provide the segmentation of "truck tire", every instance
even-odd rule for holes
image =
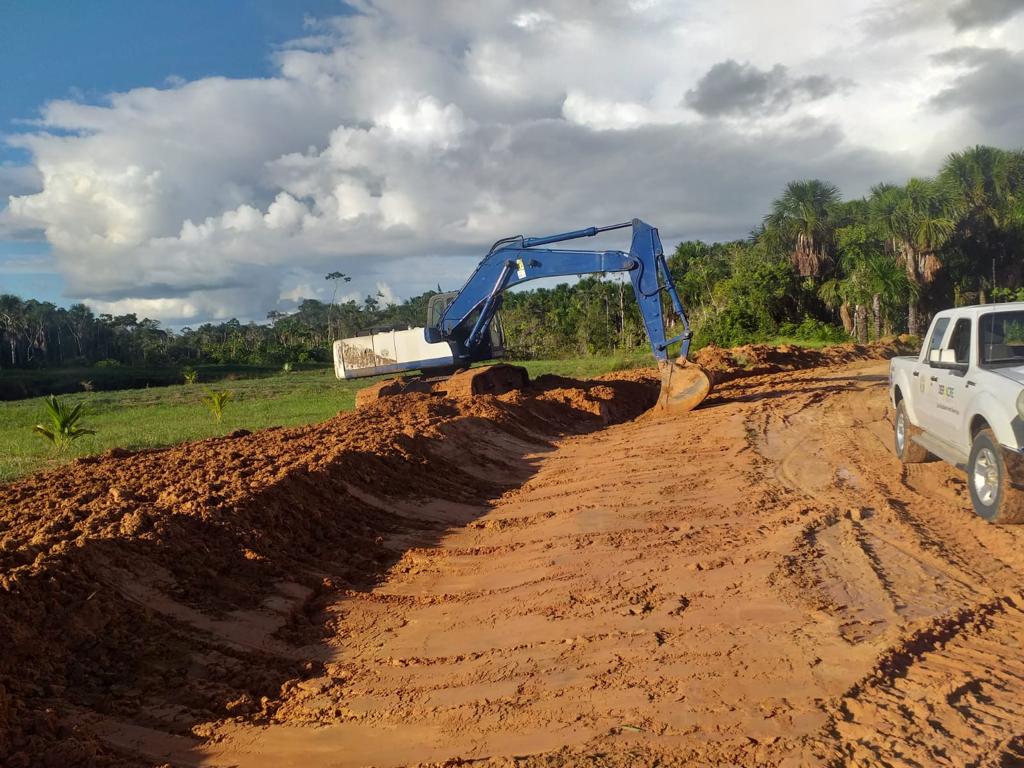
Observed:
[[[987,428],[982,430],[974,437],[967,467],[967,482],[971,500],[976,513],[985,520],[998,524],[1024,524],[1024,492],[1013,487],[1010,483],[1002,448],[992,431]]]
[[[920,433],[920,429],[912,424],[906,411],[904,402],[902,399],[896,406],[894,421],[894,446],[897,457],[904,463],[922,463],[930,456],[927,450],[911,439],[915,435]]]

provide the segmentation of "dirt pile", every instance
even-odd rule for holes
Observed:
[[[864,345],[851,343],[816,349],[791,345],[772,346],[760,344],[746,345],[729,349],[710,345],[699,350],[693,360],[712,375],[714,383],[721,383],[735,379],[810,368],[848,364],[856,361],[888,359],[897,355],[916,354],[919,348],[900,338]]]
[[[103,746],[78,722],[89,713],[122,718],[170,733],[187,734],[199,723],[227,716],[270,717],[283,689],[319,673],[323,664],[281,648],[316,638],[323,630],[313,613],[325,595],[368,588],[402,553],[401,536],[439,537],[449,523],[410,511],[441,504],[463,510],[465,523],[533,470],[525,455],[550,449],[550,440],[636,416],[651,406],[657,394],[657,380],[635,372],[617,379],[589,383],[545,376],[525,391],[461,400],[418,394],[382,400],[363,410],[308,427],[235,434],[170,449],[129,454],[116,451],[0,487],[0,717],[0,763],[11,766],[133,762]],[[281,619],[259,646],[244,612],[258,612],[277,601]]]

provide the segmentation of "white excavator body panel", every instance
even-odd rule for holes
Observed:
[[[358,336],[334,341],[333,352],[336,377],[340,379],[349,379],[400,373],[414,370],[449,367],[455,363],[450,345],[446,342],[431,343],[426,341],[423,328],[412,328],[404,330],[390,330],[368,335]]]

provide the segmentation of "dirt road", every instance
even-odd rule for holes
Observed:
[[[101,736],[97,760],[219,766],[508,765],[766,765],[1006,766],[1024,762],[1024,695],[1023,530],[986,525],[971,514],[962,476],[939,462],[903,469],[892,455],[884,362],[740,379],[720,387],[706,406],[682,419],[642,418],[552,440],[550,422],[448,431],[430,447],[437,461],[414,469],[425,490],[398,498],[349,484],[346,490],[368,508],[389,516],[377,539],[365,539],[352,551],[381,567],[372,584],[337,578],[345,564],[327,555],[304,562],[305,577],[291,581],[269,574],[254,606],[199,611],[185,590],[170,590],[167,572],[118,581],[117,594],[167,621],[170,637],[190,637],[183,685],[213,689],[205,718],[136,682],[125,707],[75,706],[76,727]],[[274,670],[264,697],[236,680],[245,666]],[[608,405],[626,392],[613,392],[591,410],[609,417]],[[475,499],[445,486],[475,482]]]

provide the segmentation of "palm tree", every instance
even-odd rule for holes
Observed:
[[[984,304],[987,289],[997,288],[997,275],[1001,275],[1012,285],[1020,281],[1020,261],[1016,254],[1024,238],[1024,151],[1011,152],[980,145],[948,156],[939,177],[953,194],[962,213],[956,227],[955,247],[965,257],[968,281],[977,285],[979,300]]]
[[[818,296],[827,307],[834,311],[838,311],[843,326],[846,333],[852,335],[856,334],[855,316],[850,314],[852,286],[845,278],[833,277],[822,283],[818,290]]]
[[[903,267],[890,255],[883,252],[878,252],[871,255],[860,264],[864,281],[871,295],[874,324],[874,333],[876,340],[882,337],[882,324],[884,315],[887,334],[891,332],[891,316],[894,309],[909,300],[916,300],[920,289],[910,281]]]
[[[873,226],[884,236],[892,252],[904,264],[907,280],[918,289],[910,292],[908,299],[908,333],[914,336],[920,335],[919,304],[920,287],[933,281],[942,264],[938,256],[939,249],[947,242],[955,227],[956,203],[955,197],[947,184],[928,179],[912,178],[903,188],[890,185],[879,185],[874,188],[869,202]]]
[[[832,210],[840,200],[838,187],[817,179],[790,182],[781,196],[773,202],[772,212],[764,219],[764,229],[770,233],[768,237],[778,237],[781,243],[785,243],[792,262],[802,277],[816,277],[822,274],[825,264],[829,261],[833,235]]]
[[[874,339],[881,338],[884,317],[887,334],[891,329],[891,319],[894,309],[907,301],[914,291],[902,263],[890,249],[881,231],[870,222],[864,205],[858,208],[858,216],[850,218],[850,223],[836,231],[836,242],[842,276],[826,282],[819,292],[819,297],[828,305],[834,307],[839,301],[841,314],[844,307],[854,306],[854,316],[848,322],[849,312],[843,314],[844,326],[862,343],[868,338],[868,303],[871,308]]]

